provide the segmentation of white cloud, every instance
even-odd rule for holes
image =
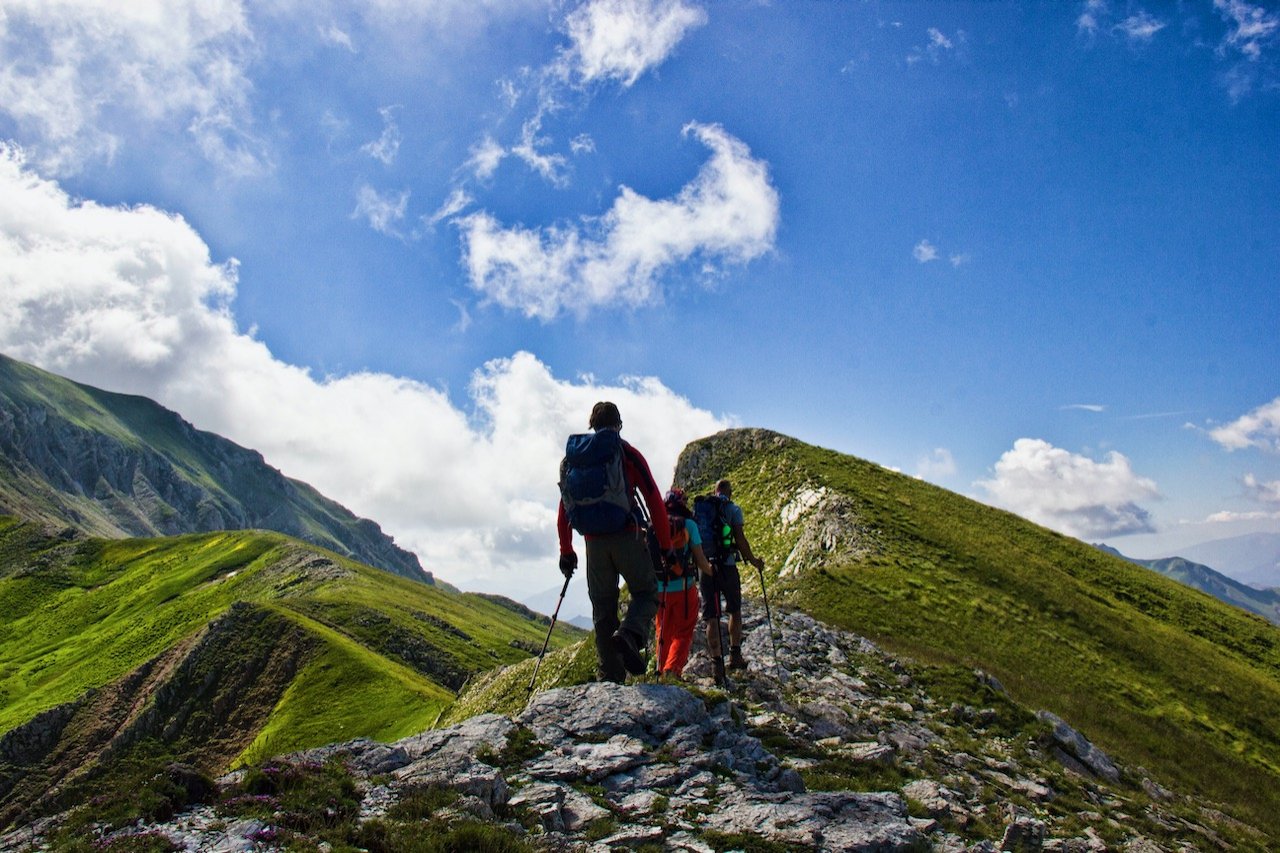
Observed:
[[[1140,10],[1118,23],[1117,28],[1132,42],[1150,42],[1158,32],[1166,27],[1166,22],[1160,20],[1144,10]]]
[[[264,144],[253,135],[249,104],[251,87],[246,70],[253,51],[252,36],[240,0],[132,0],[126,4],[109,0],[0,0],[0,110],[12,118],[32,156],[48,173],[74,173],[96,160],[109,160],[136,125],[167,125],[187,131],[205,156],[230,175],[245,176],[270,168]]]
[[[403,137],[401,132],[395,120],[394,112],[397,107],[390,106],[381,108],[379,112],[383,120],[384,128],[379,138],[362,146],[360,150],[364,153],[388,166],[393,164],[397,156]]]
[[[374,230],[389,236],[401,236],[396,224],[404,219],[410,192],[406,189],[398,195],[382,195],[368,185],[362,185],[357,192],[357,203],[351,218],[364,218]]]
[[[1261,481],[1252,473],[1248,473],[1241,479],[1247,498],[1266,504],[1273,504],[1280,505],[1280,480],[1267,482]]]
[[[508,152],[490,136],[486,135],[483,139],[472,147],[466,167],[471,170],[477,179],[483,181],[490,180]]]
[[[567,433],[584,429],[593,402],[612,398],[625,414],[626,436],[644,452],[662,486],[667,486],[678,452],[688,441],[728,425],[650,377],[627,377],[611,383],[560,379],[527,351],[490,361],[475,371],[463,409],[444,390],[404,378],[369,372],[320,378],[276,358],[263,343],[239,331],[230,307],[236,288],[236,262],[212,263],[208,246],[183,218],[149,207],[108,207],[72,200],[57,186],[24,167],[15,151],[0,149],[0,351],[84,382],[156,399],[195,423],[262,452],[270,463],[379,523],[444,579],[522,595],[541,590],[555,577],[555,474]]]
[[[565,172],[567,163],[564,156],[557,154],[544,154],[539,149],[551,141],[547,138],[539,135],[541,131],[542,111],[525,122],[522,127],[521,140],[511,148],[509,153],[518,158],[554,186],[562,187],[568,184]]]
[[[955,475],[958,470],[952,453],[947,448],[936,448],[929,454],[918,459],[916,476],[921,479],[932,480],[943,479]]]
[[[1280,512],[1256,511],[1239,512],[1235,511],[1220,511],[1206,517],[1205,522],[1214,524],[1247,521],[1271,520],[1280,519]]]
[[[453,217],[472,204],[474,200],[468,193],[461,189],[454,189],[436,212],[425,220],[428,225],[433,226],[446,219]]]
[[[1106,406],[1099,404],[1069,404],[1061,407],[1062,410],[1079,410],[1100,413],[1106,410]]]
[[[1138,502],[1160,498],[1155,482],[1134,473],[1127,458],[1113,451],[1101,462],[1058,448],[1043,440],[1022,438],[995,463],[993,478],[975,483],[988,493],[994,503],[1043,525],[1078,538],[1105,537],[1155,531],[1149,513]]]
[[[954,36],[949,37],[936,27],[929,27],[926,32],[928,40],[924,46],[918,46],[913,48],[905,59],[910,66],[925,59],[935,65],[940,62],[944,55],[955,52],[959,46],[963,44],[966,37],[964,31],[957,31]]]
[[[589,0],[567,16],[564,26],[571,44],[562,54],[555,67],[582,84],[611,79],[628,88],[647,71],[663,63],[689,31],[707,23],[705,10],[678,0]]]
[[[930,243],[927,239],[922,239],[913,249],[912,253],[914,258],[921,263],[927,263],[938,259],[939,255],[936,247]]]
[[[1086,0],[1084,7],[1076,22],[1078,31],[1092,35],[1096,33],[1100,26],[1100,18],[1110,14],[1105,0]]]
[[[1241,0],[1214,0],[1214,6],[1232,29],[1225,36],[1219,50],[1224,52],[1228,48],[1234,49],[1252,61],[1260,60],[1264,47],[1274,41],[1280,29],[1280,14],[1269,12],[1262,6],[1255,6]]]
[[[1276,399],[1255,409],[1232,422],[1209,431],[1210,437],[1226,449],[1231,451],[1253,447],[1266,451],[1280,453],[1280,396]]]
[[[601,217],[573,224],[541,228],[503,227],[492,215],[482,211],[457,220],[463,235],[465,262],[473,287],[497,304],[542,319],[551,319],[566,311],[582,312],[604,305],[638,306],[657,299],[660,276],[671,267],[697,256],[712,262],[745,263],[771,250],[778,225],[779,201],[764,162],[752,158],[747,146],[717,126],[692,123],[684,128],[713,152],[696,177],[672,199],[651,200],[623,186],[609,211]]]
[[[949,255],[949,261],[954,269],[969,263],[972,258],[968,252]]]
[[[341,47],[353,54],[357,53],[351,36],[335,24],[331,23],[327,25],[317,25],[317,32],[324,43]]]
[[[596,148],[594,140],[588,133],[581,133],[575,137],[570,142],[570,147],[573,154],[578,155],[595,152]]]

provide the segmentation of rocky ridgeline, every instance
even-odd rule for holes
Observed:
[[[524,711],[511,717],[487,714],[388,744],[359,740],[292,755],[286,761],[311,767],[337,758],[357,782],[360,821],[378,821],[414,790],[448,789],[454,796],[438,815],[498,824],[535,849],[598,851],[633,849],[677,851],[765,850],[914,851],[1170,851],[1226,849],[1223,826],[1265,848],[1266,840],[1202,804],[1166,790],[1135,768],[1121,768],[1080,733],[1047,712],[1039,718],[1013,703],[994,679],[979,673],[960,672],[980,704],[941,699],[944,681],[904,664],[861,637],[829,628],[800,613],[773,613],[778,632],[771,639],[763,614],[748,606],[745,651],[751,666],[726,692],[711,688],[706,652],[697,653],[687,672],[690,687],[656,683],[579,685],[537,693]],[[163,824],[131,827],[115,834],[161,833],[180,849],[210,851],[271,850],[277,836],[272,817],[230,819],[202,805]],[[38,847],[41,827],[0,839],[2,850]],[[223,787],[235,785],[244,772],[218,780]]]

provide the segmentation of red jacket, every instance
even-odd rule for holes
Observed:
[[[639,490],[645,502],[660,547],[665,551],[672,547],[668,517],[662,494],[651,474],[648,464],[640,452],[622,439],[624,473],[628,484]],[[572,529],[562,500],[558,509],[557,528],[561,554],[573,552]],[[635,530],[633,524],[626,529]]]

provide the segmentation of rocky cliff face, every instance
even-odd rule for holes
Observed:
[[[184,850],[278,849],[344,839],[367,846],[372,838],[421,838],[445,825],[479,821],[512,849],[606,851],[611,850],[1052,851],[1265,849],[1270,840],[1216,812],[1211,805],[1166,789],[1139,768],[1120,766],[1051,713],[1038,716],[1014,704],[991,677],[966,671],[931,672],[896,659],[861,637],[830,628],[798,612],[773,613],[773,636],[762,612],[749,606],[745,650],[751,664],[726,693],[709,688],[709,664],[701,650],[688,670],[689,684],[586,684],[537,693],[522,712],[509,716],[487,714],[388,744],[357,740],[287,757],[274,774],[340,765],[351,780],[351,804],[340,831],[333,815],[327,830],[311,830],[276,794],[245,810],[245,773],[224,776],[220,803],[192,806],[172,820],[115,829],[100,841],[147,833]],[[0,839],[6,850],[41,843],[62,817]],[[436,805],[426,813],[408,807],[429,791]]]
[[[0,511],[30,520],[71,525],[87,534],[101,536],[152,536],[253,528],[278,531],[334,550],[346,556],[413,579],[432,581],[415,556],[397,545],[372,521],[360,518],[304,483],[289,479],[266,463],[261,455],[214,434],[198,430],[176,414],[149,400],[87,388],[0,356]],[[68,398],[80,404],[73,413],[62,401]]]

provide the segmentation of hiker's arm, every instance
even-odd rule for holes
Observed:
[[[741,525],[732,525],[731,528],[735,543],[738,550],[743,559],[758,569],[763,570],[764,566],[763,560],[755,556],[748,541],[743,528]]]
[[[690,546],[690,550],[694,558],[695,563],[701,573],[707,577],[712,577],[712,568],[704,553],[702,546],[699,544]]]
[[[560,502],[558,511],[557,522],[557,529],[560,553],[563,554],[573,553],[572,529],[569,523],[568,517],[563,502]]]
[[[636,449],[628,445],[629,452],[626,456],[626,463],[633,469],[627,472],[631,482],[640,493],[648,509],[651,522],[660,547],[665,552],[671,550],[672,546],[668,516],[662,494],[652,476],[646,460]]]

